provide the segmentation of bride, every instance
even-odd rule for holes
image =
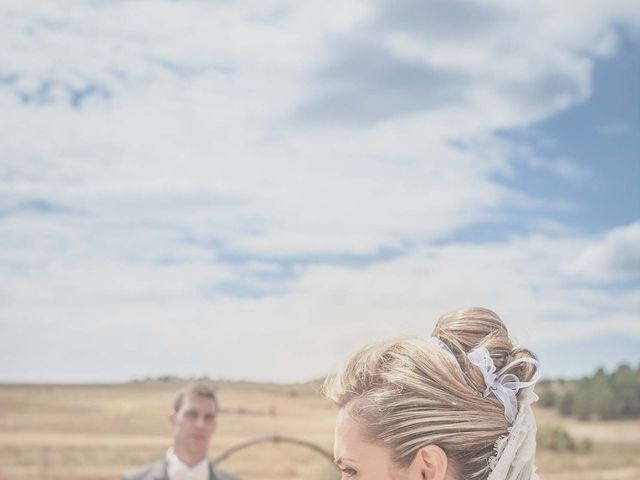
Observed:
[[[325,381],[325,394],[340,407],[336,425],[334,455],[343,479],[368,480],[538,480],[534,463],[536,426],[530,405],[538,398],[533,392],[539,364],[530,350],[514,347],[505,325],[494,312],[481,308],[469,308],[447,314],[439,320],[430,339],[425,341],[411,338],[380,342],[365,347],[354,354],[340,372]]]

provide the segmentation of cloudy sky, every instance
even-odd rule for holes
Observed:
[[[538,351],[548,376],[575,376],[625,361],[640,364],[640,9],[634,1],[429,0],[327,1],[260,0],[237,2],[194,0],[2,0],[0,12],[0,381],[113,381],[167,374],[283,381],[309,380],[335,368],[350,351],[368,341],[407,334],[428,337],[439,315],[459,307],[475,305],[493,308],[505,319],[518,343]]]

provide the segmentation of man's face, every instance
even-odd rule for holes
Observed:
[[[170,423],[172,427],[174,444],[173,446],[174,450],[179,457],[186,454],[190,457],[203,458],[206,456],[209,441],[215,429],[216,423],[217,407],[216,403],[213,399],[188,393],[184,398],[180,410],[170,415]]]

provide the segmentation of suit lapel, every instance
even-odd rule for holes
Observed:
[[[213,466],[210,461],[208,462],[209,466],[209,480],[218,480],[218,478],[215,473]]]
[[[166,459],[163,459],[155,464],[149,476],[150,480],[169,480],[167,464]]]

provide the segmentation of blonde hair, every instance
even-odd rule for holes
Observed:
[[[187,395],[194,395],[199,397],[212,399],[216,406],[216,411],[219,407],[215,386],[212,383],[204,381],[198,381],[194,382],[191,382],[187,384],[174,394],[173,409],[175,412],[179,412]]]
[[[391,448],[394,462],[401,466],[408,466],[422,447],[434,443],[444,450],[460,478],[470,479],[483,478],[489,473],[488,462],[498,437],[506,434],[509,425],[505,417],[503,405],[492,395],[486,398],[481,395],[485,387],[482,373],[466,359],[468,352],[481,345],[487,348],[498,370],[512,361],[525,356],[535,358],[531,351],[514,347],[505,325],[494,311],[482,308],[467,308],[450,313],[440,318],[433,332],[451,351],[453,355],[432,342],[413,338],[406,338],[370,344],[354,354],[338,374],[327,379],[324,386],[325,394],[341,408],[346,408],[350,415],[361,423],[368,437]],[[529,381],[535,373],[535,366],[528,363],[519,363],[509,370],[522,381]]]

